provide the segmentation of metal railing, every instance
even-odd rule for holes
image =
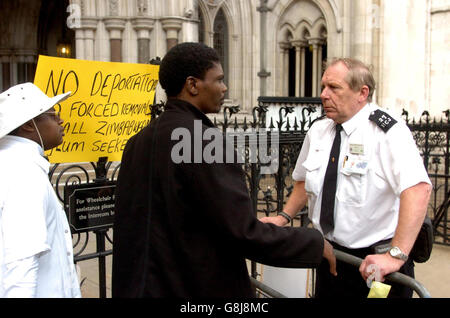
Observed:
[[[408,276],[398,272],[394,272],[386,276],[386,280],[404,285],[409,287],[415,291],[421,298],[431,298],[430,294],[424,286],[416,280]],[[358,269],[361,264],[362,259],[335,249],[334,252],[337,259],[346,263],[356,266]]]
[[[430,117],[429,113],[425,111],[419,119],[409,119],[408,112],[404,111],[403,116],[412,133],[422,157],[429,176],[433,184],[433,191],[429,207],[429,214],[433,222],[435,237],[437,244],[450,245],[450,233],[448,211],[450,196],[450,186],[449,182],[450,174],[450,110],[443,112],[444,116],[438,120]]]
[[[388,281],[400,284],[408,287],[412,289],[421,298],[431,298],[431,296],[427,289],[418,281],[408,276],[398,272],[394,272],[386,276],[385,279]],[[258,292],[256,292],[264,297],[279,298],[287,298],[287,296],[281,293],[267,285],[251,277],[251,282],[256,288]],[[361,265],[362,259],[341,251],[334,248],[334,252],[337,260],[347,263],[351,265],[355,266],[355,271]]]

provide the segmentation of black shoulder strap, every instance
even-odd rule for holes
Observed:
[[[321,116],[314,119],[311,123],[309,127],[311,127],[315,122],[323,119],[326,118],[326,114],[322,114]]]
[[[384,111],[378,109],[374,111],[373,111],[369,117],[369,121],[370,119],[372,121],[386,133],[392,127],[397,123],[397,120],[396,120]]]

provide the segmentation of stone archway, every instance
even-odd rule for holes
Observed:
[[[324,59],[326,59],[327,37],[327,24],[322,10],[313,0],[308,1],[291,1],[282,13],[280,12],[278,37],[279,49],[283,57],[278,63],[277,69],[283,74],[287,74],[295,72],[295,75],[285,76],[281,76],[283,82],[281,83],[282,91],[282,95],[301,97],[315,97],[320,95],[320,81],[322,73]],[[287,25],[292,31],[286,34]]]
[[[67,16],[66,10],[69,0],[59,1],[44,0],[40,1],[16,0],[14,1],[0,1],[0,40],[0,90],[3,91],[14,85],[25,82],[33,81],[38,55],[43,54],[57,56],[56,48],[59,41],[64,38],[64,32],[74,48],[73,41],[73,31],[69,30],[65,25],[65,20]]]

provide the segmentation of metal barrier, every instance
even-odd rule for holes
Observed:
[[[396,272],[385,276],[386,280],[407,286],[417,293],[419,297],[424,298],[431,298],[430,294],[424,286],[416,280],[408,276],[398,272]],[[250,277],[253,285],[265,295],[274,298],[288,298],[284,295],[252,277]],[[341,251],[334,249],[335,257],[339,260],[359,268],[362,261],[362,259]]]
[[[272,288],[259,281],[254,278],[250,276],[251,284],[252,282],[253,286],[263,294],[271,297],[272,298],[289,298]]]
[[[409,287],[415,291],[421,298],[431,298],[430,294],[423,285],[414,279],[408,276],[398,272],[394,272],[384,277],[386,280],[401,284]],[[335,249],[334,251],[337,259],[339,260],[355,266],[359,268],[362,261],[362,259]]]

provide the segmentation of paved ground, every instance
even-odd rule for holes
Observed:
[[[416,276],[416,280],[422,284],[428,290],[432,297],[437,298],[450,298],[450,246],[435,244],[430,258],[426,263],[416,264],[415,268]]]
[[[416,264],[416,280],[419,282],[428,290],[432,297],[441,298],[450,298],[450,246],[435,244],[432,253],[430,260],[425,263],[420,264]],[[83,297],[88,298],[99,298],[99,293],[98,264],[97,260],[87,260],[79,263],[81,271],[81,279],[84,280],[81,288]],[[111,274],[112,256],[106,256],[107,288],[107,297],[111,297]],[[87,250],[92,253],[95,249],[95,241],[92,237]],[[112,248],[110,244],[107,244],[106,249]]]

